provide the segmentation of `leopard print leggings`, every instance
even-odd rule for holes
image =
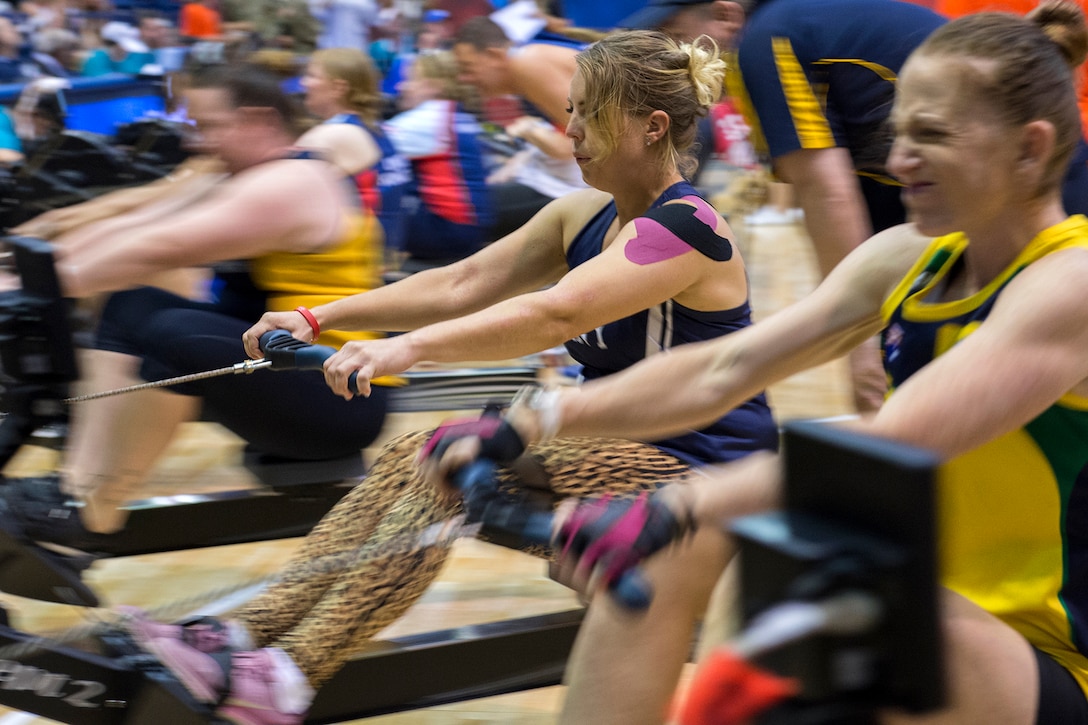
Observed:
[[[342,499],[312,531],[276,581],[237,614],[238,621],[248,628],[258,647],[279,647],[289,654],[316,689],[324,683],[374,635],[399,618],[435,580],[448,556],[451,542],[423,545],[418,542],[418,534],[435,523],[446,521],[461,511],[459,502],[445,499],[435,488],[424,481],[414,461],[431,432],[409,433],[391,441],[382,451],[363,482]],[[569,437],[533,446],[526,453],[553,500],[604,494],[637,494],[683,475],[690,469],[686,463],[649,445],[624,440]],[[522,479],[503,469],[499,477],[502,487],[518,488]]]

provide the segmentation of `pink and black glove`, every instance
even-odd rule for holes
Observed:
[[[652,593],[637,568],[643,560],[688,534],[694,528],[690,515],[679,516],[657,497],[644,492],[635,499],[621,499],[607,496],[579,503],[563,523],[555,537],[554,543],[562,558],[575,557],[577,570],[588,572],[599,568],[603,582],[616,598],[629,607],[638,609],[648,606]]]
[[[481,417],[452,420],[444,423],[437,428],[425,445],[420,456],[421,461],[431,458],[440,458],[453,443],[464,438],[479,437],[481,444],[479,457],[493,461],[501,465],[508,465],[524,453],[526,447],[517,431],[500,416],[486,411]]]

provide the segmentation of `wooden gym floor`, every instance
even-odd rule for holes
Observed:
[[[409,614],[382,635],[394,636],[568,609],[577,604],[570,591],[547,578],[543,562],[520,553],[471,540],[461,540],[442,577]],[[86,578],[107,604],[134,604],[148,608],[275,572],[296,546],[298,539],[106,560],[96,563]],[[744,227],[742,221],[733,224],[751,276],[753,302],[758,319],[806,294],[816,282],[810,247],[801,225],[793,224]],[[212,423],[189,424],[155,473],[150,495],[253,485],[247,472],[237,465],[241,442]],[[376,725],[498,724],[541,725],[553,722],[564,692],[561,686],[365,720]],[[835,416],[852,412],[844,364],[837,361],[781,383],[768,391],[780,421],[794,418]],[[0,604],[8,610],[14,625],[30,632],[57,630],[80,623],[87,613],[79,608],[37,602],[0,594]],[[442,413],[395,414],[385,437],[430,426],[447,416]],[[55,453],[28,447],[9,467],[9,473],[23,473],[52,466]],[[42,725],[53,721],[0,708],[0,725]]]

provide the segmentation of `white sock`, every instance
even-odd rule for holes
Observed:
[[[277,648],[268,648],[265,650],[272,655],[274,662],[274,675],[277,681],[273,694],[277,709],[284,713],[299,714],[305,713],[309,708],[316,692],[309,684],[302,672],[286,652]]]
[[[234,620],[227,620],[225,623],[228,635],[228,646],[235,651],[250,651],[255,649],[255,643],[247,629],[240,623]]]

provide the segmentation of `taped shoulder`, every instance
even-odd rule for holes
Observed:
[[[707,257],[716,261],[729,261],[733,254],[732,243],[726,238],[721,236],[707,224],[695,217],[697,208],[685,202],[675,204],[666,204],[651,209],[641,216],[657,222],[671,232],[678,238]]]

